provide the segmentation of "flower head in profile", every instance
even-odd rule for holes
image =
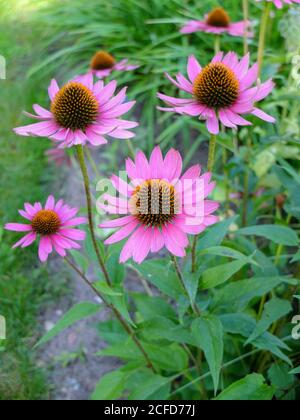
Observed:
[[[25,209],[19,211],[20,215],[30,222],[25,224],[15,223],[9,223],[5,225],[5,229],[12,231],[27,233],[27,234],[12,247],[14,248],[19,247],[26,248],[39,238],[39,257],[42,262],[46,261],[54,249],[62,257],[66,257],[66,250],[75,249],[79,249],[80,245],[75,241],[81,241],[85,239],[85,232],[74,228],[80,225],[88,223],[86,217],[77,217],[78,208],[71,208],[61,200],[56,203],[52,195],[48,197],[46,204],[44,208],[41,203],[30,204],[25,202]]]
[[[128,59],[121,60],[120,62],[116,62],[115,58],[107,52],[103,51],[98,51],[92,58],[90,65],[90,69],[97,78],[102,79],[111,75],[111,73],[115,71],[119,72],[132,71],[140,67],[136,65],[128,65]]]
[[[187,68],[189,80],[179,73],[174,81],[167,73],[167,78],[179,89],[189,94],[189,98],[185,99],[170,97],[158,92],[158,97],[169,105],[168,109],[159,107],[161,111],[174,112],[185,115],[196,116],[206,121],[207,130],[212,134],[219,134],[219,121],[226,127],[235,129],[239,126],[251,125],[252,124],[240,115],[251,114],[268,122],[274,123],[275,119],[256,107],[256,103],[267,97],[274,87],[274,84],[271,79],[264,83],[256,83],[258,78],[258,67],[257,63],[249,68],[250,57],[248,53],[240,61],[234,52],[230,52],[224,56],[223,52],[219,52],[213,59],[210,64],[203,68],[193,56],[189,57]]]
[[[60,147],[71,147],[79,144],[84,145],[88,143],[94,146],[102,145],[107,143],[106,135],[119,139],[126,139],[134,137],[134,133],[128,130],[137,126],[136,122],[129,121],[119,118],[129,111],[135,103],[135,101],[125,102],[127,88],[123,88],[116,96],[114,96],[117,86],[117,81],[112,81],[105,86],[102,80],[94,84],[93,75],[90,73],[79,77],[69,82],[60,89],[56,81],[52,80],[49,89],[49,95],[51,103],[50,111],[45,109],[39,105],[32,106],[37,115],[25,114],[31,118],[38,120],[40,122],[14,129],[16,133],[23,136],[30,136],[47,137],[58,143]]]
[[[253,34],[250,30],[249,32],[250,23],[251,22],[247,21],[232,22],[227,12],[221,7],[217,7],[205,16],[205,20],[192,20],[187,22],[181,29],[181,33],[186,34],[197,32],[201,32],[217,34],[217,35],[221,34],[226,33],[232,36],[237,36],[241,37],[245,35],[252,38]]]
[[[192,167],[182,174],[183,163],[180,153],[171,149],[163,159],[161,149],[157,146],[152,153],[149,162],[143,152],[136,153],[135,161],[128,159],[126,163],[126,171],[130,181],[130,185],[119,177],[113,175],[112,180],[113,187],[124,197],[115,197],[106,193],[98,204],[100,208],[111,214],[124,215],[114,220],[105,222],[100,225],[101,228],[118,228],[117,232],[112,235],[105,243],[110,245],[129,237],[121,253],[120,262],[124,263],[131,258],[138,263],[142,263],[150,252],[157,253],[164,247],[175,256],[183,257],[186,255],[185,248],[189,245],[188,234],[196,235],[202,232],[209,226],[216,223],[219,219],[213,214],[220,205],[214,201],[207,200],[208,195],[214,190],[215,183],[211,181],[212,174],[208,173],[201,174],[201,169],[199,165]]]
[[[263,1],[272,2],[277,8],[281,9],[285,5],[300,4],[300,0],[265,0]],[[261,2],[263,0],[256,0],[257,2]]]

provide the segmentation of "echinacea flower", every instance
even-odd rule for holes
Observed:
[[[123,216],[114,220],[105,222],[100,225],[101,228],[120,228],[104,243],[110,245],[129,237],[120,255],[120,262],[124,263],[131,258],[138,263],[142,263],[150,252],[157,253],[165,246],[172,255],[182,257],[186,255],[185,248],[189,245],[188,234],[197,235],[205,230],[209,226],[215,224],[218,220],[217,216],[213,215],[220,205],[216,202],[205,199],[215,189],[215,183],[211,181],[212,173],[201,174],[201,169],[199,165],[193,166],[182,175],[182,159],[180,153],[172,149],[167,154],[164,160],[160,148],[156,147],[152,153],[149,162],[143,152],[137,152],[134,163],[130,158],[126,162],[126,170],[130,181],[130,185],[117,176],[112,176],[112,183],[114,187],[124,198],[117,198],[105,193],[97,206],[111,214],[122,214]]]
[[[113,96],[117,87],[117,81],[112,81],[105,86],[103,81],[99,81],[94,84],[93,76],[91,73],[79,77],[69,82],[60,89],[56,81],[52,80],[49,89],[49,95],[51,102],[50,112],[39,105],[34,105],[33,108],[37,115],[25,113],[28,117],[40,120],[40,122],[22,127],[19,127],[14,130],[17,134],[24,136],[32,136],[47,137],[59,143],[59,147],[71,147],[75,145],[90,143],[93,147],[108,143],[104,135],[119,139],[128,139],[134,137],[134,133],[128,130],[137,126],[136,122],[128,121],[120,119],[121,116],[129,111],[135,103],[135,101],[125,102],[127,87],[123,88],[116,96]]]
[[[87,223],[87,218],[83,217],[76,217],[78,210],[77,208],[72,208],[67,205],[61,199],[56,203],[53,196],[49,196],[44,209],[41,203],[36,203],[33,205],[25,203],[25,210],[19,210],[20,215],[29,221],[29,224],[13,223],[9,223],[5,225],[5,229],[18,232],[26,232],[26,235],[12,247],[15,248],[20,246],[23,248],[27,247],[39,238],[39,257],[42,262],[46,261],[50,253],[54,250],[62,257],[66,257],[66,250],[75,249],[80,249],[80,245],[75,241],[83,241],[86,235],[84,231],[79,230],[74,228],[80,225]]]
[[[247,35],[247,37],[252,37],[253,33],[249,30],[250,22],[248,21],[231,22],[230,18],[227,12],[221,7],[217,7],[205,16],[205,20],[192,20],[187,22],[181,29],[181,33],[186,34],[197,32],[201,32],[217,34],[217,35],[221,34],[226,33],[232,36],[242,36]]]
[[[219,134],[219,121],[226,127],[237,129],[237,126],[244,126],[252,124],[240,115],[251,114],[259,118],[268,122],[274,123],[275,119],[256,107],[256,103],[265,98],[272,90],[274,86],[272,80],[252,86],[258,80],[258,66],[256,62],[249,70],[250,57],[248,53],[239,61],[237,56],[233,51],[225,55],[220,51],[213,59],[213,61],[203,69],[194,56],[190,56],[188,62],[187,69],[189,81],[179,72],[175,80],[167,74],[167,78],[177,87],[181,90],[189,94],[190,98],[184,99],[171,97],[160,93],[157,94],[159,98],[172,107],[168,108],[158,108],[163,111],[172,112],[192,116],[196,116],[206,121],[207,130],[212,134]]]
[[[90,68],[94,75],[100,79],[107,77],[114,71],[124,72],[125,71],[131,71],[139,68],[139,66],[133,65],[128,65],[128,59],[121,60],[120,62],[116,62],[115,58],[110,54],[104,51],[98,51],[93,57],[90,64]]]
[[[272,2],[277,8],[281,9],[285,4],[289,5],[296,4],[300,4],[300,0],[265,0],[263,1]],[[259,2],[263,0],[255,0]]]

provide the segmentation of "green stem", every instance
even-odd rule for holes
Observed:
[[[90,187],[90,183],[84,155],[84,150],[82,145],[76,146],[78,158],[83,178],[87,203],[89,227],[91,235],[93,245],[99,264],[104,276],[106,281],[108,285],[111,285],[111,281],[103,259],[100,253],[96,238],[93,217],[92,203],[92,199]]]
[[[265,47],[266,35],[269,17],[272,3],[270,2],[265,2],[265,6],[263,12],[261,20],[260,29],[259,39],[258,54],[258,76],[260,76],[262,68]]]
[[[192,309],[195,315],[199,316],[201,315],[199,310],[197,306],[193,303],[186,288],[181,271],[180,270],[177,260],[175,256],[172,256],[172,260],[179,280],[186,294],[190,301]]]
[[[146,351],[138,339],[135,335],[134,330],[127,323],[123,318],[119,311],[112,304],[108,302],[102,294],[94,287],[93,283],[89,281],[87,277],[81,272],[71,260],[66,257],[65,260],[70,267],[77,273],[89,288],[109,307],[115,315],[118,320],[126,332],[132,339],[141,352],[145,359],[147,363],[148,367],[152,369],[154,373],[157,373]]]
[[[215,53],[216,54],[218,54],[220,52],[221,44],[221,39],[219,35],[215,35],[214,47]]]
[[[248,0],[243,0],[243,12],[245,25],[244,36],[244,52],[245,56],[249,51],[248,42],[248,25],[245,24],[249,22],[249,4]]]
[[[215,136],[217,135],[212,135],[209,144],[208,161],[207,168],[209,172],[212,172],[213,170],[214,165],[215,161],[216,142],[217,137]]]

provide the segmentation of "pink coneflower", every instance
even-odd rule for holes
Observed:
[[[102,80],[94,84],[93,75],[90,73],[69,82],[60,89],[56,81],[52,80],[49,89],[49,95],[51,102],[51,107],[50,112],[38,105],[34,105],[33,108],[37,115],[27,114],[27,116],[40,120],[40,122],[15,129],[16,133],[23,136],[32,136],[47,137],[61,144],[59,147],[69,147],[76,145],[89,143],[94,146],[102,145],[107,143],[105,135],[115,138],[122,139],[126,139],[134,137],[134,133],[128,130],[137,126],[136,122],[128,121],[120,119],[121,116],[129,111],[135,103],[135,101],[125,102],[127,88],[123,88],[116,96],[113,96],[116,90],[117,85],[117,81],[112,81],[105,86]]]
[[[265,0],[263,1],[271,2],[278,8],[281,9],[285,4],[289,5],[296,4],[300,4],[300,0]],[[262,1],[263,0],[255,0],[258,2]]]
[[[40,237],[39,248],[39,257],[42,262],[46,261],[50,253],[54,250],[62,257],[66,257],[66,250],[73,249],[79,249],[80,245],[76,241],[80,241],[84,240],[86,235],[84,231],[75,229],[76,226],[87,223],[86,217],[76,217],[78,209],[70,207],[64,204],[63,200],[59,200],[56,204],[53,196],[49,196],[44,209],[40,203],[36,203],[32,205],[28,203],[25,204],[25,210],[19,210],[21,216],[30,221],[30,224],[11,223],[5,224],[5,229],[18,232],[26,232],[25,236],[12,247],[15,248],[20,246],[23,248],[27,247]]]
[[[128,59],[121,60],[120,62],[116,62],[116,61],[112,55],[104,51],[98,51],[93,57],[90,64],[90,68],[94,75],[100,79],[107,77],[113,72],[116,71],[122,72],[127,71],[132,71],[140,67],[136,65],[128,65]]]
[[[190,99],[181,99],[167,96],[158,92],[158,97],[172,107],[170,108],[163,108],[159,107],[160,110],[193,116],[196,116],[206,121],[207,130],[212,134],[219,134],[219,119],[225,127],[236,129],[239,126],[250,125],[252,124],[240,116],[246,114],[251,114],[268,122],[274,123],[275,119],[256,107],[255,103],[261,101],[273,90],[274,84],[271,79],[264,83],[258,83],[255,87],[250,87],[257,81],[258,75],[258,65],[254,64],[249,70],[249,54],[245,55],[240,62],[237,56],[234,52],[230,52],[224,56],[221,51],[213,58],[212,62],[203,69],[194,56],[189,57],[187,69],[189,81],[179,72],[175,80],[167,74],[167,78],[178,88],[190,94]]]
[[[45,154],[48,159],[49,163],[54,163],[58,166],[66,166],[70,167],[71,165],[71,160],[70,156],[66,153],[66,149],[62,149],[57,147],[55,147],[48,149],[45,153]]]
[[[138,152],[134,163],[130,158],[126,162],[126,169],[131,185],[113,175],[112,180],[113,187],[122,194],[125,198],[117,198],[105,193],[102,199],[109,204],[99,202],[99,207],[111,214],[122,214],[124,217],[102,223],[100,228],[121,228],[104,243],[108,245],[121,241],[130,236],[121,253],[120,262],[124,263],[131,258],[136,262],[141,264],[150,252],[157,253],[165,246],[173,255],[182,257],[186,255],[185,249],[189,244],[187,234],[196,235],[204,231],[207,226],[217,223],[218,219],[213,213],[220,207],[217,202],[205,200],[215,187],[215,183],[211,182],[211,173],[205,173],[200,177],[201,169],[199,165],[193,166],[182,176],[182,159],[180,153],[172,149],[167,154],[164,160],[160,148],[156,146],[149,161],[142,152]],[[196,209],[201,209],[200,213]]]
[[[250,21],[241,21],[232,23],[228,14],[223,8],[217,7],[211,11],[208,15],[206,15],[204,21],[197,20],[193,20],[189,21],[185,24],[181,30],[181,33],[187,34],[197,32],[203,32],[217,34],[221,34],[226,33],[233,36],[243,36],[252,37],[253,33],[249,31]]]

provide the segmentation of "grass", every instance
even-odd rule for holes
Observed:
[[[7,338],[0,354],[0,400],[37,400],[47,397],[47,385],[44,373],[36,365],[35,354],[32,349],[38,329],[37,318],[41,304],[54,298],[47,277],[47,270],[39,265],[35,247],[28,248],[27,252],[18,250],[11,252],[11,245],[17,240],[16,235],[3,231],[1,225],[9,221],[21,221],[16,209],[22,208],[24,201],[44,200],[51,177],[51,170],[45,171],[46,163],[44,152],[48,146],[47,142],[36,139],[18,138],[11,129],[20,123],[22,109],[30,109],[32,104],[39,100],[37,92],[43,92],[42,79],[26,80],[26,69],[38,58],[34,55],[38,50],[38,40],[41,36],[41,27],[36,27],[33,31],[29,15],[24,15],[21,2],[10,2],[11,9],[9,14],[6,1],[0,4],[3,15],[1,24],[0,47],[1,54],[5,56],[7,63],[7,80],[0,80],[1,93],[0,160],[1,181],[0,186],[0,216],[1,220],[0,231],[0,258],[1,262],[0,279],[0,312],[7,320]],[[11,12],[13,8],[15,13],[13,18]],[[33,52],[32,45],[36,46]],[[26,6],[31,5],[26,1]],[[39,2],[34,2],[36,7]]]

